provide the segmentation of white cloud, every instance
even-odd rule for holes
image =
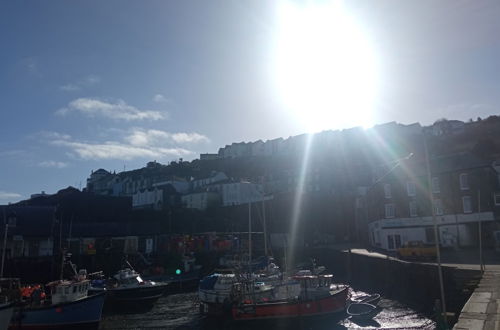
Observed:
[[[88,75],[87,77],[83,78],[80,82],[81,85],[85,85],[89,86],[90,85],[94,85],[100,83],[101,79],[100,76],[94,75]]]
[[[168,100],[164,95],[160,94],[156,94],[155,96],[154,94],[153,100],[154,102],[159,103],[165,103],[169,102],[169,98]]]
[[[64,168],[68,166],[68,163],[58,161],[48,160],[49,161],[44,161],[39,163],[38,165],[41,167],[52,168],[56,168],[60,169]]]
[[[0,192],[0,199],[4,200],[7,199],[14,199],[22,197],[20,194],[16,193],[1,191]]]
[[[180,157],[194,154],[190,151],[182,148],[142,147],[124,144],[116,142],[94,143],[75,142],[62,140],[57,140],[52,142],[55,145],[64,146],[69,148],[80,158],[86,160],[120,159],[125,160],[129,160],[139,158],[150,158],[148,159],[167,157]]]
[[[60,90],[68,92],[72,92],[81,90],[85,87],[89,87],[96,84],[100,83],[101,79],[100,76],[94,75],[93,74],[85,77],[73,83],[69,83],[61,86],[59,88]]]
[[[79,98],[70,102],[67,107],[58,110],[55,114],[65,115],[71,112],[79,112],[90,117],[95,117],[99,116],[113,119],[130,121],[135,120],[143,120],[147,119],[152,120],[166,119],[166,113],[152,110],[142,110],[127,104],[123,100],[119,100],[113,103],[90,98]]]
[[[67,92],[77,91],[81,89],[79,86],[72,84],[68,84],[58,87],[63,91],[69,91]]]
[[[163,145],[180,144],[184,144],[204,142],[209,142],[209,140],[206,136],[196,133],[171,133],[159,130],[149,129],[151,130],[144,130],[135,128],[128,136],[124,137],[131,145],[138,146],[156,146]]]
[[[58,139],[67,140],[71,139],[71,136],[67,134],[62,134],[57,132],[51,131],[43,131],[32,136],[36,137],[35,138],[39,136],[45,139],[54,140]]]
[[[205,142],[209,142],[209,140],[206,136],[196,133],[174,133],[173,135],[172,133],[172,138],[175,142],[180,143],[192,143]]]

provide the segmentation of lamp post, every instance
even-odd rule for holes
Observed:
[[[7,239],[8,229],[9,225],[15,226],[16,219],[16,215],[13,213],[9,214],[8,218],[5,215],[5,207],[4,209],[4,225],[5,223],[4,236],[3,243],[2,258],[0,272],[0,278],[3,278],[4,270],[5,257],[6,251]]]
[[[436,253],[438,268],[438,276],[439,280],[441,301],[442,315],[447,327],[447,322],[446,307],[443,280],[441,262],[440,248],[438,231],[437,218],[436,219],[434,200],[432,189],[432,179],[431,175],[429,155],[425,133],[423,133],[424,145],[425,158],[426,162],[426,167],[428,186],[428,196],[431,208],[431,212],[433,221]]]

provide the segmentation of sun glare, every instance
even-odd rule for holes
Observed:
[[[275,82],[281,100],[292,115],[292,119],[297,120],[309,132],[358,126],[368,127],[372,125],[373,118],[373,102],[376,85],[376,61],[371,45],[360,29],[348,14],[340,1],[317,1],[293,2],[279,2],[278,15],[278,23],[275,56],[273,67]]]

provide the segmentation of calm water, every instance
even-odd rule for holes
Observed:
[[[138,314],[114,315],[104,315],[99,329],[174,329],[178,330],[197,329],[204,329],[208,330],[217,329],[254,329],[265,330],[270,329],[274,330],[283,329],[325,330],[350,329],[434,329],[435,325],[433,321],[409,308],[397,302],[383,298],[379,304],[383,308],[381,312],[371,320],[362,324],[353,322],[348,319],[326,320],[318,321],[313,324],[295,321],[283,323],[271,323],[267,324],[257,323],[235,324],[208,324],[198,315],[197,293],[193,292],[162,297],[149,312]]]

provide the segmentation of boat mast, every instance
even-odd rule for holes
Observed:
[[[249,273],[251,273],[251,269],[252,253],[252,230],[251,211],[251,202],[249,202],[248,205],[248,225],[249,229],[248,236],[249,257],[249,265],[248,263],[249,269]]]
[[[267,230],[266,221],[265,204],[265,200],[264,195],[263,193],[262,204],[263,221],[264,241],[264,254],[267,258],[268,255],[267,242]]]

